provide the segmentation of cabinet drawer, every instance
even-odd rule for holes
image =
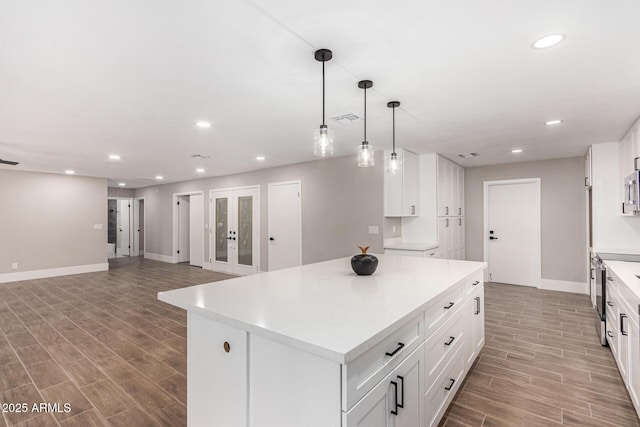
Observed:
[[[460,347],[444,370],[437,378],[430,390],[424,395],[424,426],[436,426],[445,412],[449,403],[454,396],[459,386],[463,379],[465,365],[464,360],[463,348]]]
[[[416,250],[394,249],[385,249],[384,251],[385,255],[397,255],[404,256],[421,257],[425,257],[426,251]]]
[[[481,286],[483,285],[483,271],[482,271],[465,280],[464,286],[465,290],[465,295],[467,295],[473,292]]]
[[[428,307],[425,314],[426,324],[425,328],[427,337],[434,331],[456,311],[460,308],[463,297],[463,284],[459,284],[445,294]]]
[[[441,372],[452,354],[454,354],[462,344],[464,340],[469,338],[464,336],[463,310],[458,310],[429,338],[425,344],[425,390],[429,390],[437,377]]]
[[[423,316],[420,314],[362,355],[346,365],[342,366],[342,377],[344,394],[342,400],[342,408],[345,412],[356,403],[415,349],[424,341],[424,324],[422,320]]]

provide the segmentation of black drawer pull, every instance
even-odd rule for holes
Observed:
[[[480,282],[479,281],[475,281],[475,283],[474,281],[472,285],[475,286],[479,284]]]
[[[449,305],[444,307],[444,309],[449,309],[453,307],[454,306],[454,302],[450,302]]]
[[[404,408],[404,377],[398,375],[397,377],[401,382],[401,383],[402,403],[398,403],[398,399],[396,397],[397,407],[402,408]]]
[[[450,379],[451,382],[448,387],[445,387],[445,390],[450,391],[448,390],[452,390],[451,389],[455,383],[455,379]]]
[[[614,305],[611,301],[607,301],[607,305],[609,306],[613,306]]]
[[[613,333],[611,331],[607,331],[607,335],[610,337],[613,337]]]
[[[622,313],[620,313],[620,333],[625,336],[629,335],[628,334],[628,331],[625,330],[624,325],[624,318],[625,320],[628,316],[626,314]]]
[[[392,352],[391,353],[387,352],[385,353],[387,357],[388,356],[393,356],[401,350],[405,345],[404,343],[399,342],[397,348]]]
[[[455,339],[455,337],[451,336],[448,342],[443,343],[447,346],[451,345]]]
[[[396,382],[392,381],[390,382],[394,387],[395,405],[395,409],[391,410],[390,413],[397,416],[398,414],[398,406],[399,408],[398,401],[398,386]]]

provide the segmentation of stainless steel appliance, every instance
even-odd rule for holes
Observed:
[[[624,182],[625,196],[623,204],[623,213],[632,213],[637,216],[640,216],[640,171],[636,170],[634,173],[625,178]]]

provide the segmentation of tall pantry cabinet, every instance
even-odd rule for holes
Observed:
[[[439,155],[437,155],[437,202],[438,224],[438,239],[439,245],[438,254],[439,258],[460,259],[465,259],[464,206],[464,168]]]

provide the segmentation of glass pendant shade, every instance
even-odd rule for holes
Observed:
[[[388,162],[388,166],[387,171],[390,174],[398,174],[401,170],[401,162],[399,158],[398,160],[397,153],[393,152]]]
[[[374,150],[372,145],[365,141],[361,145],[358,154],[358,167],[370,167],[374,166]]]
[[[319,129],[316,129],[314,136],[314,156],[325,157],[332,156],[334,151],[333,142],[333,131],[325,125],[321,125]]]

